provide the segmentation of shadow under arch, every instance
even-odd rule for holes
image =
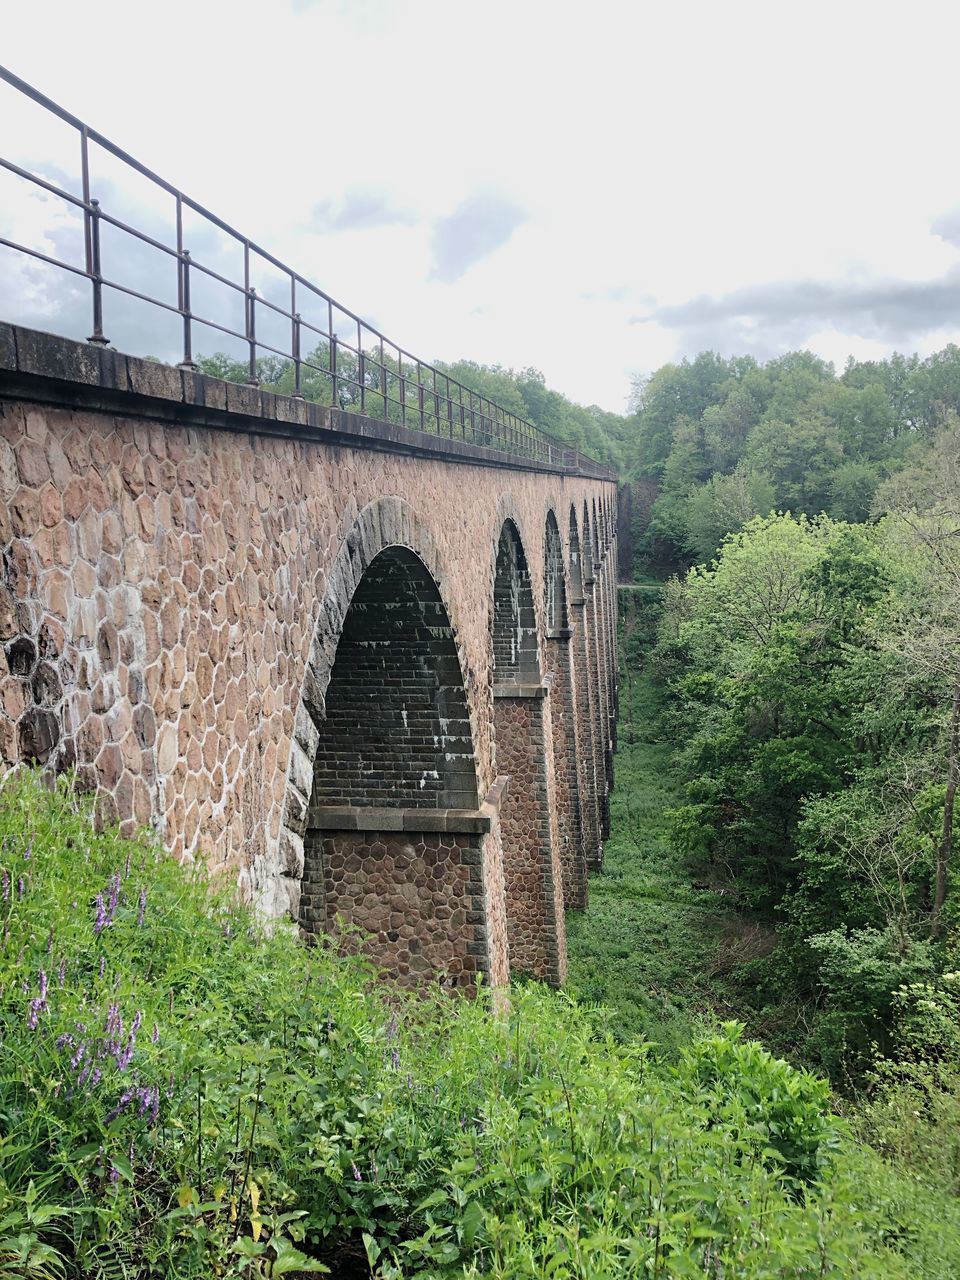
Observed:
[[[399,498],[383,498],[363,508],[329,571],[297,714],[284,817],[286,876],[298,878],[300,893],[290,899],[304,936],[340,931],[340,922],[363,930],[362,950],[402,982],[411,985],[441,975],[450,986],[473,987],[478,972],[489,969],[482,843],[491,821],[478,809],[477,772],[463,669],[453,628],[439,587],[440,561],[428,530]]]
[[[511,517],[501,527],[496,553],[492,608],[494,739],[497,773],[509,778],[500,812],[507,927],[511,970],[558,985],[566,974],[566,960],[561,869],[553,834],[557,820],[552,805],[552,746],[546,697],[549,685],[541,679],[536,613],[529,568],[517,526]]]
[[[547,633],[556,632],[567,628],[569,624],[562,543],[555,512],[551,509],[547,513],[544,538],[545,610]]]
[[[556,810],[558,854],[562,877],[564,905],[566,909],[584,909],[587,904],[587,874],[582,815],[578,713],[573,644],[574,630],[570,624],[561,535],[554,509],[548,509],[544,529],[544,597],[546,628],[544,647],[546,672],[551,683],[550,702],[550,720],[553,746],[554,800]]]
[[[494,685],[538,683],[540,679],[536,613],[530,574],[523,546],[517,526],[510,517],[501,526],[496,555],[493,600],[493,669]]]

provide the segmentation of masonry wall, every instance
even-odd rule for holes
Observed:
[[[495,703],[499,769],[510,778],[500,817],[504,856],[504,882],[511,970],[556,984],[564,980],[566,967],[565,940],[562,925],[562,887],[551,835],[544,750],[544,722],[543,699],[535,696],[498,696]]]
[[[557,849],[562,876],[563,900],[566,909],[584,909],[587,904],[588,891],[586,858],[583,834],[578,772],[578,754],[572,680],[571,649],[572,633],[568,627],[549,635],[546,642],[546,672],[551,677],[550,700],[554,775],[553,806],[557,822]]]
[[[375,525],[383,545],[404,545],[426,565],[449,619],[463,688],[477,796],[486,796],[503,770],[493,748],[492,614],[497,545],[504,519],[513,519],[522,542],[537,607],[532,619],[543,664],[544,523],[548,511],[568,512],[614,486],[578,476],[492,466],[440,454],[428,440],[418,451],[360,420],[149,362],[0,325],[0,765],[34,760],[56,770],[77,766],[81,784],[95,792],[101,820],[118,820],[125,832],[151,825],[175,857],[202,857],[238,882],[266,913],[296,912],[305,849],[282,838],[290,823],[306,822],[305,803],[294,819],[296,783],[310,795],[316,731],[301,714],[308,692],[313,708],[324,705],[313,654],[329,654],[327,677],[340,635],[325,634],[327,601],[349,591],[344,568],[365,555],[358,530]],[[484,856],[496,876],[496,855],[484,838]]]
[[[308,833],[301,914],[302,926],[307,934],[330,931],[350,948],[357,948],[408,987],[438,980],[451,987],[473,989],[479,973],[489,978],[490,960],[486,926],[480,837],[468,834],[326,831]],[[364,931],[360,938],[341,933],[341,926],[357,925]]]

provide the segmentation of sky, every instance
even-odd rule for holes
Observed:
[[[914,350],[926,354],[960,338],[960,99],[955,88],[960,6],[944,2],[723,3],[536,0],[232,0],[99,1],[95,7],[49,0],[4,9],[2,63],[410,350],[425,358],[540,368],[548,384],[580,402],[623,413],[635,378],[702,349],[767,358],[803,346],[836,363]],[[80,337],[89,326],[89,285],[0,248],[0,317]],[[0,84],[0,155],[73,191],[78,181],[76,135]],[[0,171],[0,235],[79,264],[83,246],[75,210]],[[93,155],[90,180],[103,208],[171,242],[173,203],[103,154]],[[119,349],[165,358],[176,350],[177,317],[112,297],[107,300],[104,330]],[[104,272],[176,302],[171,261],[113,230],[104,234]],[[189,220],[184,233],[194,258],[236,277],[241,260],[225,236]],[[212,284],[194,296],[194,311],[233,325],[235,305]],[[195,344],[202,353],[229,346],[215,330],[201,330]],[[257,281],[269,297],[278,284],[265,269]]]

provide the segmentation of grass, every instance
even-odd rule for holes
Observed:
[[[717,972],[723,965],[722,949],[742,924],[718,891],[696,887],[671,846],[665,813],[677,801],[669,763],[670,747],[653,734],[657,695],[643,672],[623,671],[615,788],[611,797],[611,835],[605,846],[604,870],[591,877],[589,911],[567,914],[570,983],[583,999],[610,1008],[613,1033],[625,1039],[638,1037],[654,1041],[667,1052],[689,1043],[693,1024],[735,1014],[735,1007]]]
[[[500,1000],[405,995],[384,985],[367,965],[320,947],[308,951],[282,930],[265,937],[252,914],[144,841],[93,832],[88,805],[62,781],[52,792],[27,772],[0,783],[0,1280],[275,1280],[330,1271],[343,1280],[636,1280],[676,1278],[950,1280],[960,1273],[960,1247],[938,1252],[921,1194],[857,1151],[830,1110],[826,1084],[779,1061],[729,1027],[694,1036],[665,1065],[641,1045],[617,1045],[570,996],[530,985]],[[659,949],[658,981],[680,981],[665,948]],[[684,905],[678,886],[664,879],[659,907]],[[692,914],[683,932],[691,957],[698,939]]]

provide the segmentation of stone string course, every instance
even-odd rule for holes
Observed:
[[[465,786],[461,758],[452,795],[485,797],[508,779],[487,834],[322,832],[319,858],[344,858],[323,871],[323,919],[354,918],[396,949],[392,963],[418,972],[417,954],[461,984],[481,970],[500,983],[512,964],[560,981],[564,964],[562,867],[575,866],[567,799],[557,783],[572,732],[585,744],[601,707],[600,642],[593,629],[610,624],[609,611],[571,607],[572,712],[546,636],[545,531],[549,511],[563,532],[588,502],[612,513],[616,489],[608,482],[542,470],[507,468],[332,433],[269,434],[252,413],[265,412],[266,396],[170,370],[90,348],[0,328],[0,765],[38,761],[53,771],[76,767],[80,784],[95,793],[100,822],[119,822],[124,832],[151,826],[174,857],[206,859],[269,915],[301,914],[301,894],[317,912],[317,840],[306,879],[308,815],[326,720],[325,702],[342,629],[354,594],[375,557],[392,546],[409,550],[437,590],[421,620],[427,627],[445,615],[463,702],[455,735],[470,742],[473,776]],[[555,677],[544,699],[494,700],[493,607],[498,548],[506,519],[517,532],[530,582],[535,678]],[[580,828],[594,853],[607,762],[595,752],[596,788],[577,783]],[[214,425],[190,423],[176,389],[189,381],[197,398],[224,405]],[[450,657],[423,649],[424,679],[450,680]],[[526,888],[542,919],[515,948],[506,922],[532,919]],[[616,549],[601,518],[601,565],[614,564]],[[567,599],[573,601],[569,538],[562,538]],[[608,636],[604,693],[616,684]],[[272,411],[296,424],[302,409],[278,404]],[[336,799],[384,803],[349,787]],[[420,950],[405,945],[415,920]]]

